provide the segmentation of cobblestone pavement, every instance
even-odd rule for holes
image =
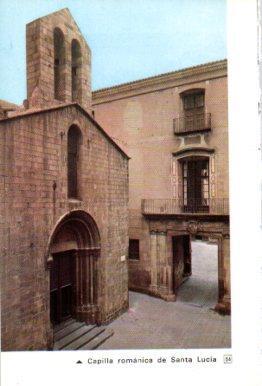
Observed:
[[[191,304],[206,307],[213,308],[216,304],[218,297],[218,249],[217,245],[198,241],[192,242],[192,276],[180,287],[178,292],[177,301],[185,302]]]
[[[111,338],[98,348],[100,349],[137,349],[170,348],[224,348],[231,346],[231,325],[230,316],[222,316],[216,313],[211,309],[216,304],[217,296],[217,246],[196,241],[192,243],[192,276],[180,287],[177,302],[168,302],[146,295],[133,292],[129,294],[130,310],[109,325],[116,332]]]

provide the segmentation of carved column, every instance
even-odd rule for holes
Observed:
[[[215,156],[214,154],[210,156],[210,163],[209,167],[210,175],[210,196],[212,199],[216,197],[216,181],[215,164]]]
[[[92,324],[96,323],[98,307],[96,303],[97,301],[97,282],[96,273],[97,271],[96,267],[98,254],[97,250],[88,249],[86,250],[81,250],[77,251],[76,256],[76,315],[78,319]]]
[[[82,315],[83,297],[83,278],[82,280],[83,275],[82,256],[82,251],[75,251],[75,261],[76,259],[75,266],[75,301],[76,305],[75,308],[75,312],[77,319],[82,319]]]

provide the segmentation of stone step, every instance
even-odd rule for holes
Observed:
[[[96,327],[91,330],[92,331],[87,332],[83,335],[77,339],[73,341],[69,344],[62,348],[62,350],[75,350],[82,349],[82,346],[84,346],[91,342],[95,339],[99,339],[99,336],[105,331],[105,327]]]
[[[61,339],[85,325],[85,323],[83,322],[78,322],[76,321],[72,323],[59,330],[59,331],[54,333],[54,340],[57,341]]]
[[[114,331],[111,329],[105,329],[104,331],[89,342],[83,346],[78,349],[81,350],[94,350],[100,346],[101,345],[114,334]]]
[[[83,325],[83,326],[79,328],[71,333],[67,335],[63,338],[57,341],[55,341],[54,348],[54,350],[60,350],[71,343],[72,342],[88,332],[92,330],[92,329],[96,327],[93,325]]]
[[[59,324],[54,326],[54,333],[58,332],[59,331],[69,325],[75,322],[75,319],[69,318],[71,319],[67,319],[66,321],[59,323]]]

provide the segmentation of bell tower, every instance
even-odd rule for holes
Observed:
[[[76,102],[90,112],[91,102],[91,51],[82,35],[69,10],[66,8],[33,21],[26,26],[26,46],[27,68],[27,95],[29,107],[44,107],[52,104]]]

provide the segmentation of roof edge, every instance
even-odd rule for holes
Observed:
[[[107,95],[111,92],[115,94],[115,93],[133,90],[140,88],[144,86],[150,86],[156,84],[161,81],[167,81],[173,78],[178,78],[207,72],[222,69],[227,69],[227,59],[222,59],[222,60],[210,62],[205,63],[194,66],[184,68],[170,72],[165,73],[149,77],[140,79],[133,81],[95,90],[92,93],[93,98],[98,98]]]
[[[0,119],[0,123],[3,122],[8,122],[8,121],[17,119],[30,116],[31,115],[33,115],[47,112],[62,109],[68,107],[74,106],[80,110],[97,128],[122,154],[125,158],[130,159],[131,159],[124,149],[122,149],[120,145],[117,143],[115,141],[98,123],[81,105],[76,102],[71,102],[73,103],[66,103],[45,108],[34,109],[21,111],[21,112],[9,117],[7,117]]]

